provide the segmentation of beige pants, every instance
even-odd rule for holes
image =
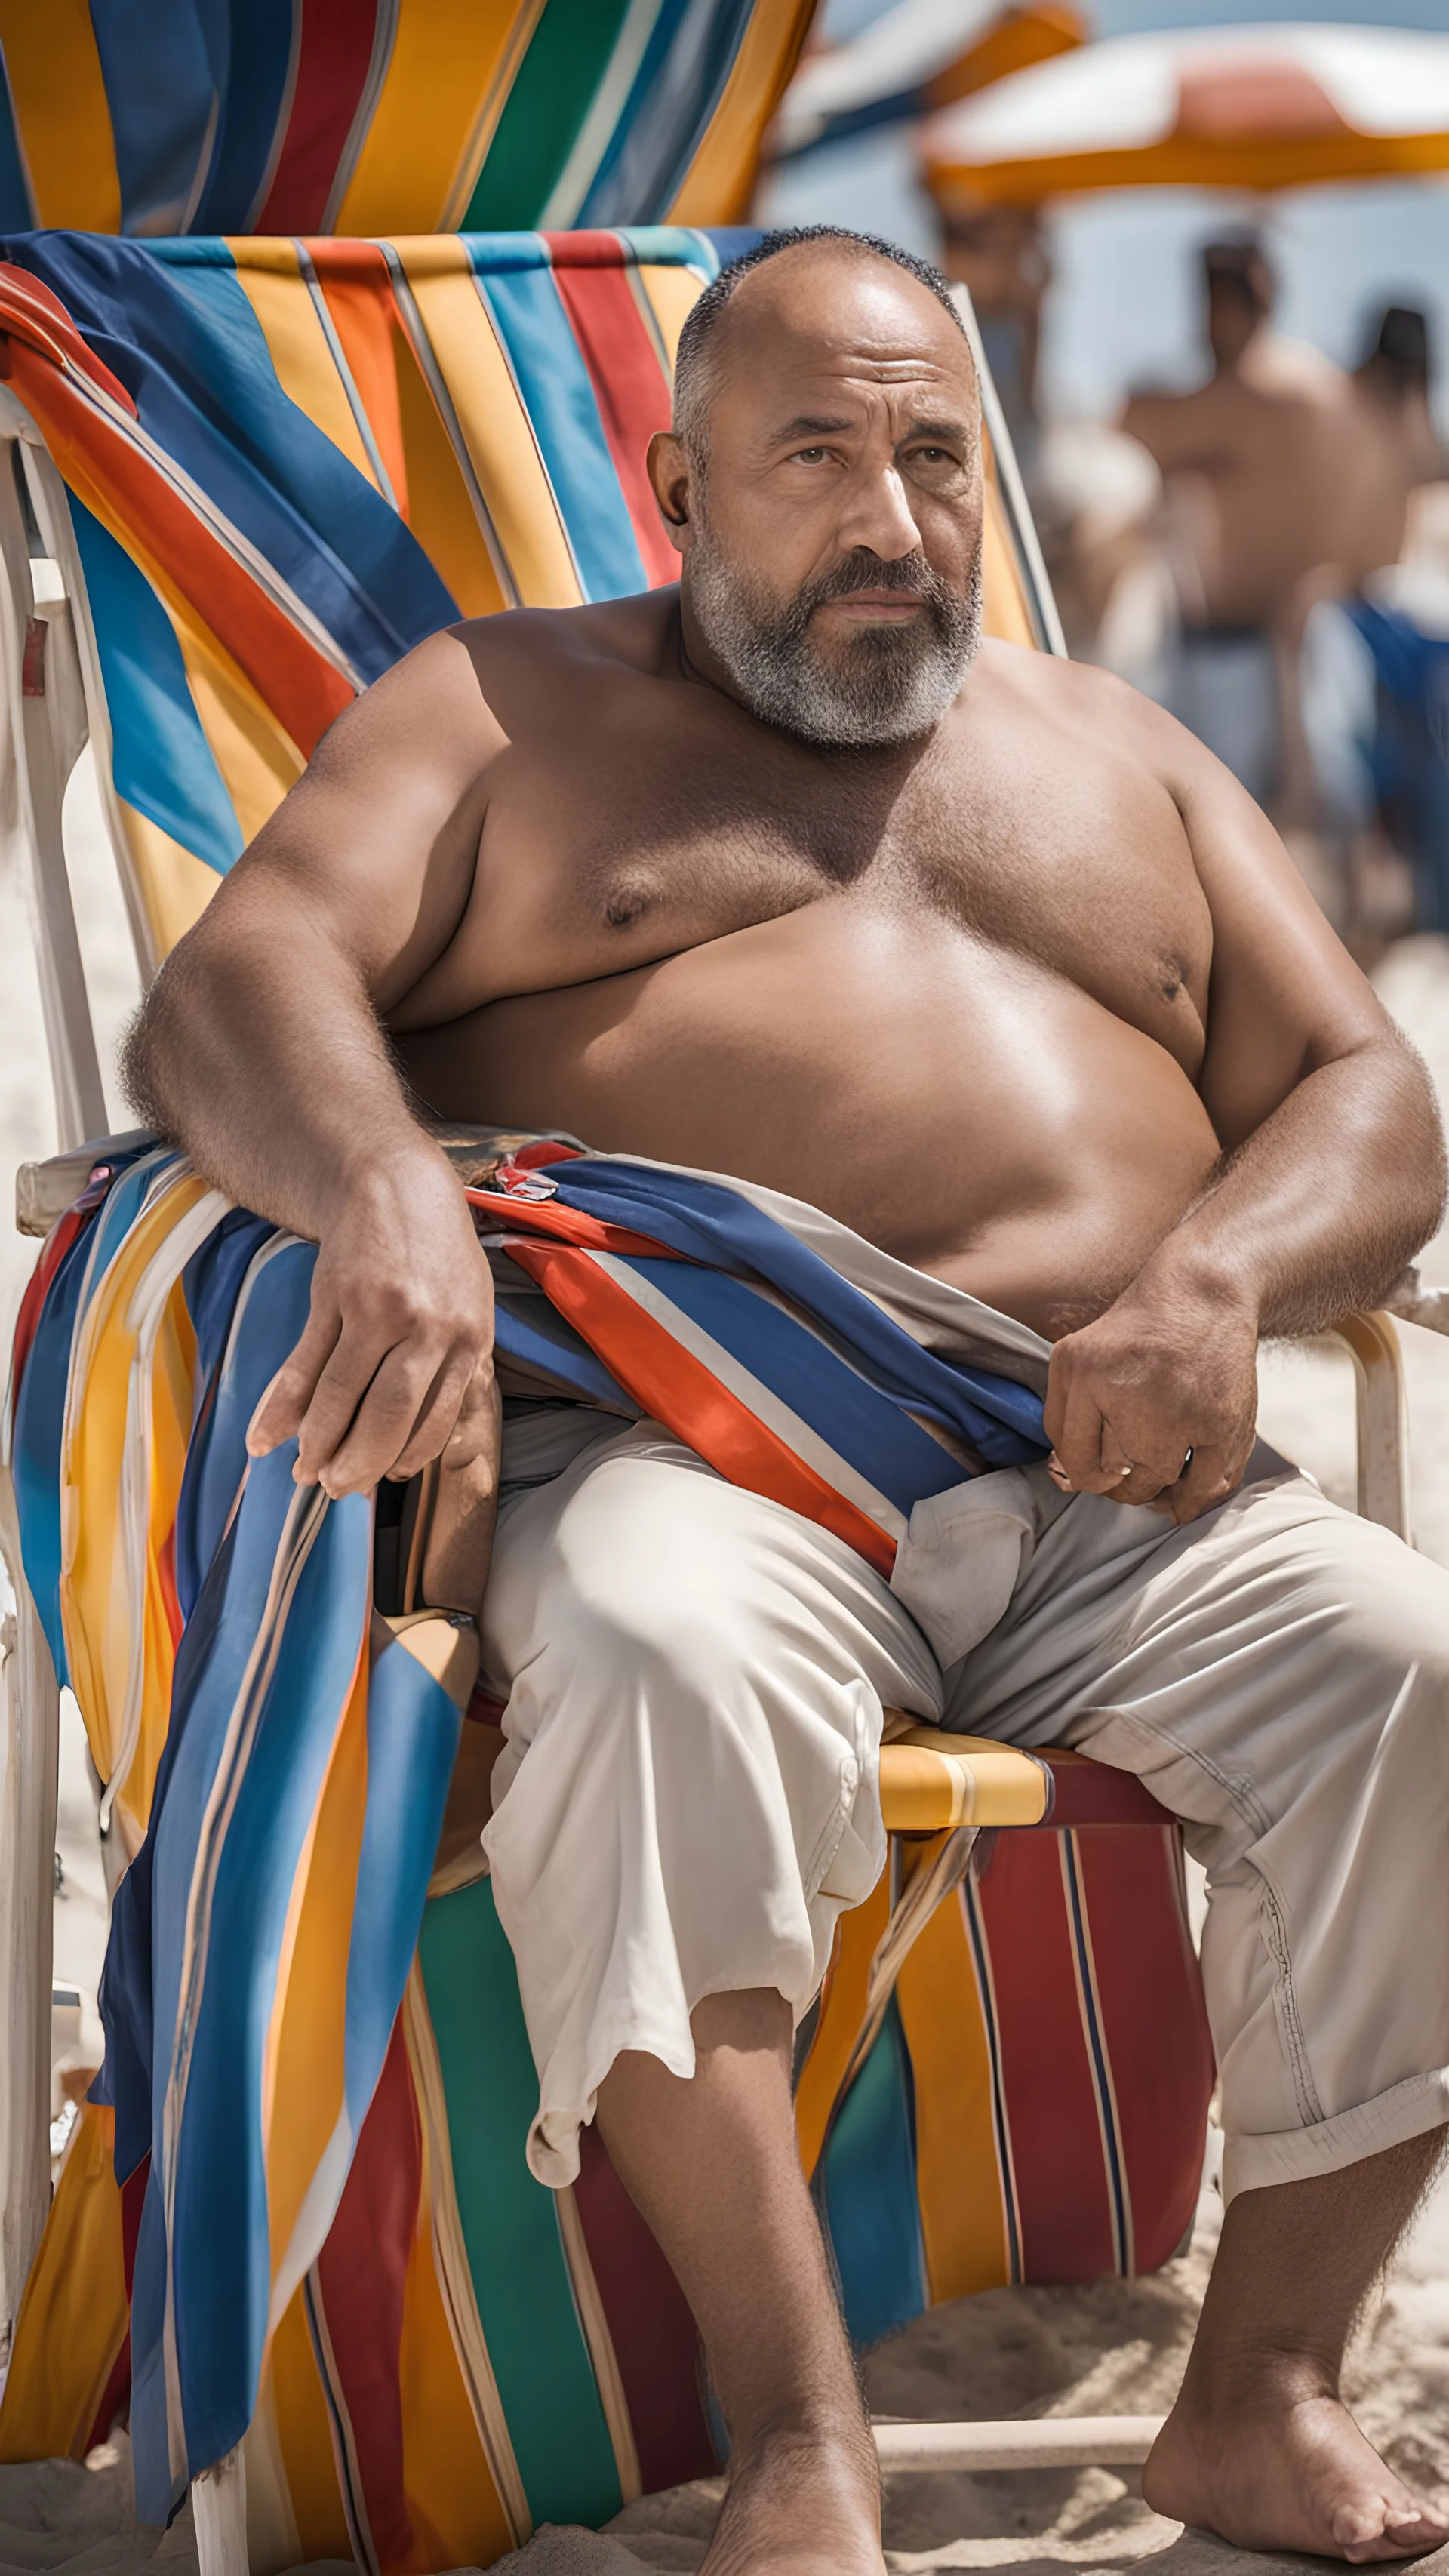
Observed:
[[[561,2185],[578,2171],[577,2133],[617,2052],[648,2049],[680,2076],[693,2072],[690,2009],[710,1991],[774,1985],[800,2014],[820,1983],[838,1913],[868,1895],[884,1861],[876,1761],[883,1704],[1020,1744],[1070,1744],[1140,1776],[1178,1817],[1209,1881],[1203,1972],[1221,2076],[1226,2194],[1343,2167],[1449,2120],[1449,1576],[1260,1451],[1247,1487],[1182,1531],[1151,1510],[1059,1495],[1039,1468],[992,1479],[1022,1530],[1015,1583],[987,1635],[944,1673],[903,1602],[842,1542],[783,1508],[728,1485],[657,1426],[575,1425],[540,1472],[588,1438],[570,1465],[503,1503],[485,1618],[485,1665],[509,1709],[487,1846],[500,1915],[513,1945],[541,2089],[528,2158],[540,2180]],[[959,1581],[973,1582],[968,1531]]]

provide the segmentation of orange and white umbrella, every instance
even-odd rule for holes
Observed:
[[[1419,174],[1449,169],[1449,35],[1350,25],[1286,23],[1145,34],[1109,40],[1017,74],[931,120],[920,137],[927,184],[945,211],[988,203],[1028,205],[1065,194],[1128,187],[1191,185],[1259,192],[1316,183]]]
[[[921,118],[1005,76],[1084,43],[1088,26],[1072,0],[900,0],[852,40],[807,51],[781,104],[766,149],[771,158],[786,159],[869,128]]]

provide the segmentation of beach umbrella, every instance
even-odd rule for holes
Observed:
[[[1071,0],[941,0],[902,0],[851,41],[807,54],[783,100],[766,149],[773,158],[786,159],[869,128],[924,117],[1010,74],[1084,43],[1088,26]]]
[[[1066,194],[1129,187],[1184,185],[1260,192],[1315,183],[1412,175],[1449,169],[1449,36],[1379,27],[1284,23],[1140,34],[1106,41],[1024,71],[933,118],[920,135],[927,184],[945,214],[984,204],[1029,205]]]

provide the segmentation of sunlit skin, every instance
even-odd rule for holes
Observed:
[[[1064,1482],[1192,1518],[1233,1488],[1253,1442],[1257,1341],[1375,1301],[1437,1220],[1441,1152],[1429,1088],[1248,798],[1171,720],[1103,674],[988,642],[938,724],[899,747],[842,753],[772,730],[742,705],[695,612],[690,561],[702,537],[777,611],[843,563],[865,570],[868,586],[816,609],[808,649],[841,671],[870,630],[905,629],[926,610],[869,579],[874,565],[923,564],[965,595],[984,515],[976,390],[964,338],[928,290],[879,259],[819,244],[783,253],[740,283],[715,339],[705,482],[678,438],[655,439],[649,473],[683,571],[677,592],[465,625],[420,647],[344,718],[162,974],[136,1052],[143,1094],[223,1190],[320,1242],[311,1323],[253,1423],[254,1452],[299,1435],[298,1476],[340,1494],[445,1456],[444,1547],[428,1564],[429,1598],[477,1606],[496,1452],[488,1279],[457,1184],[400,1085],[445,1118],[528,1126],[768,1182],[821,1206],[893,1253],[1034,1324],[1054,1342],[1046,1421]],[[729,2498],[707,2570],[880,2571],[874,2464],[793,2139],[787,2013],[775,1994],[716,1996],[694,2016],[700,2071],[685,2083],[643,2055],[618,2059],[598,2100],[609,2149],[694,2303],[733,2442]],[[1365,2444],[1336,2399],[1343,2336],[1429,2171],[1433,2141],[1233,2204],[1186,2390],[1147,2476],[1153,2503],[1244,2542],[1395,2559],[1446,2536]]]

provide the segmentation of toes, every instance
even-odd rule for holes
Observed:
[[[1421,2510],[1406,2513],[1395,2509],[1386,2520],[1385,2528],[1388,2535],[1398,2546],[1425,2551],[1441,2547],[1449,2538],[1449,2525],[1437,2515]]]
[[[1413,2546],[1417,2538],[1418,2514],[1393,2505],[1382,2494],[1361,2490],[1343,2497],[1328,2510],[1329,2529],[1336,2548],[1353,2564],[1400,2553],[1406,2545]]]
[[[1381,2499],[1357,2499],[1341,2508],[1330,2518],[1334,2541],[1343,2556],[1352,2564],[1396,2562],[1429,2554],[1449,2538],[1449,2529],[1419,2508],[1406,2510],[1399,2503]]]

